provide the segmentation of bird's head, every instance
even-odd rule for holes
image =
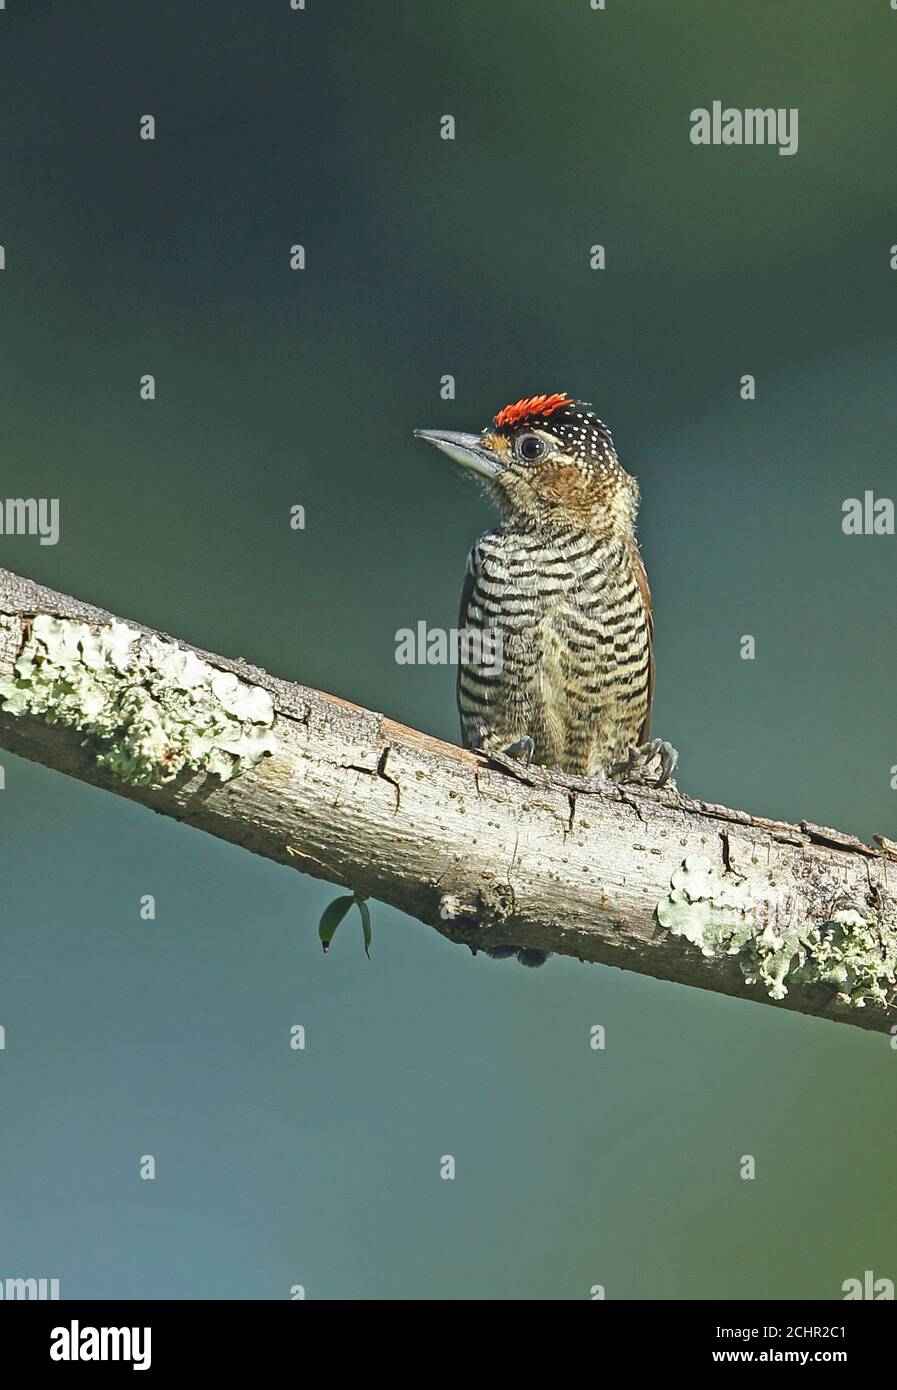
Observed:
[[[632,529],[639,495],[635,481],[620,465],[609,430],[587,403],[571,399],[564,392],[522,399],[500,410],[490,425],[477,434],[438,430],[416,430],[416,434],[480,477],[496,501],[506,521],[529,527],[568,528],[573,525],[606,534]]]

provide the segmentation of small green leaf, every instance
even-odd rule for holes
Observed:
[[[365,954],[370,960],[370,947],[372,940],[372,936],[371,915],[368,907],[366,898],[356,895],[354,900],[359,909],[362,921],[364,945]]]
[[[322,915],[319,925],[319,935],[325,955],[329,949],[333,937],[339,925],[356,899],[352,895],[335,898],[328,906]]]

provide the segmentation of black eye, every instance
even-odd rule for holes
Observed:
[[[545,454],[547,447],[544,441],[538,436],[534,434],[525,434],[516,441],[516,449],[519,456],[526,461],[531,462],[540,459]]]

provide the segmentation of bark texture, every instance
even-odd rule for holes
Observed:
[[[771,999],[767,981],[748,984],[744,950],[727,953],[724,932],[710,955],[658,919],[676,920],[676,882],[686,860],[701,874],[735,886],[735,904],[786,898],[799,936],[813,923],[832,933],[839,914],[860,914],[881,940],[881,961],[894,946],[897,847],[879,836],[876,846],[807,822],[794,825],[687,798],[673,789],[653,790],[581,781],[471,753],[322,692],[281,681],[252,666],[180,644],[213,667],[267,690],[274,701],[276,751],[231,781],[184,771],[172,782],[151,786],[129,784],[97,764],[79,730],[26,714],[0,713],[0,747],[137,802],[288,866],[391,904],[455,942],[477,947],[511,944],[547,950],[885,1032],[897,1021],[892,996],[858,1005],[831,983],[812,982],[784,971],[785,997]],[[104,627],[112,615],[0,569],[0,678],[11,677],[36,615],[53,615]],[[687,882],[678,896],[685,923],[691,922]],[[129,621],[146,638],[162,636]]]

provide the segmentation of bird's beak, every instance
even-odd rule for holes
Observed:
[[[495,478],[498,469],[497,462],[494,456],[484,448],[479,435],[450,431],[414,430],[415,436],[433,444],[462,466],[489,479]]]

